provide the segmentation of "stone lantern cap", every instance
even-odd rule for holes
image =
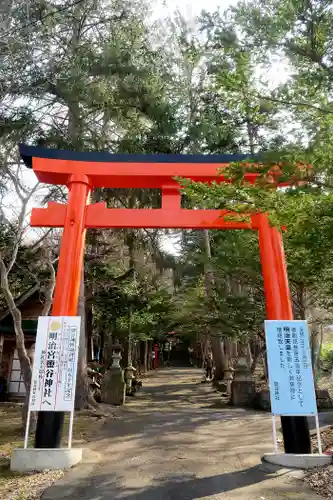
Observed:
[[[137,371],[135,367],[134,368],[132,364],[129,364],[125,369],[125,377],[128,378],[134,378],[134,373]]]
[[[113,344],[112,344],[111,348],[113,349],[111,350],[117,353],[119,353],[123,351],[124,350],[121,344],[117,343]]]

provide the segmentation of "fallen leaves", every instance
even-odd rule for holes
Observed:
[[[323,451],[330,451],[330,453],[333,449],[333,426],[328,429],[321,431],[320,436],[321,436],[322,448]],[[311,435],[311,440],[313,453],[317,453],[319,452],[318,447],[317,435],[313,435],[312,437]]]
[[[333,465],[328,465],[330,466],[315,469],[308,473],[305,477],[305,482],[318,494],[325,498],[332,499],[333,497],[333,480],[332,482],[333,474]]]
[[[1,500],[39,500],[44,490],[50,486],[56,481],[63,476],[64,471],[48,471],[25,474],[20,474],[11,472],[9,467],[10,463],[10,456],[13,448],[22,446],[23,442],[23,434],[21,420],[21,405],[0,404],[0,496]],[[107,418],[113,419],[116,418],[116,408],[106,405],[100,405],[100,411],[92,410],[84,410],[75,414],[73,434],[74,443],[85,443],[97,437],[102,426]],[[68,435],[68,419],[66,419],[64,431],[64,437]],[[64,438],[63,445],[66,446],[68,440]]]
[[[40,499],[42,492],[63,476],[64,471],[47,471],[22,475],[18,475],[12,474],[12,476],[8,470],[8,476],[0,478],[1,500],[35,500]]]
[[[329,499],[333,499],[333,465],[329,465],[329,466],[317,468],[312,470],[307,473],[304,480],[317,494]],[[333,426],[331,428],[321,431],[320,436],[321,434],[322,449],[326,452],[333,452]],[[318,446],[317,436],[313,435],[311,438],[312,446],[313,453],[319,453]]]

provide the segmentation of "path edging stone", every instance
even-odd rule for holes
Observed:
[[[293,454],[279,453],[277,454],[272,453],[266,454],[262,457],[262,460],[278,466],[282,466],[286,468],[297,469],[309,469],[314,468],[320,466],[328,465],[332,463],[332,456],[319,454]]]

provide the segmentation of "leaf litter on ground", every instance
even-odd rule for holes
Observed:
[[[23,445],[23,435],[21,415],[22,408],[22,404],[8,404],[0,403],[0,500],[39,500],[44,491],[64,475],[65,471],[59,470],[52,470],[22,474],[10,471],[10,458],[12,450]],[[117,408],[106,405],[100,405],[100,411],[84,410],[75,414],[73,430],[73,444],[86,443],[97,437],[102,426],[107,418],[116,418]],[[68,419],[66,419],[64,431],[64,436],[68,435]],[[28,446],[33,446],[31,438]],[[66,438],[62,444],[66,446]]]

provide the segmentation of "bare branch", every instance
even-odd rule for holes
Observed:
[[[48,316],[53,302],[53,297],[56,281],[56,274],[53,263],[57,260],[52,260],[51,251],[48,251],[47,260],[47,268],[48,266],[50,272],[50,276],[48,284],[44,292],[45,296],[45,301],[42,313],[43,316]]]
[[[33,250],[39,247],[42,242],[48,237],[53,230],[53,228],[51,228],[47,230],[33,245],[28,248],[31,250]]]
[[[17,232],[16,239],[12,252],[12,254],[7,267],[7,275],[10,272],[16,260],[19,248],[23,233],[23,228],[26,211],[26,209],[27,201],[22,204],[21,210],[19,215]]]
[[[22,238],[24,231],[24,223],[26,215],[27,204],[32,196],[38,188],[39,182],[34,185],[31,191],[25,198],[21,197],[22,203],[21,211],[20,212],[18,222],[17,235],[12,252],[12,254],[7,267],[7,275],[10,272],[16,260],[19,248]],[[13,184],[17,187],[16,183]]]
[[[15,334],[16,336],[16,342],[18,349],[26,353],[24,341],[24,334],[22,328],[21,314],[20,310],[16,306],[15,301],[11,292],[8,280],[8,272],[1,253],[0,254],[0,278],[1,288],[3,292],[7,305],[13,318]]]
[[[275,98],[267,96],[257,95],[260,99],[268,101],[286,105],[297,107],[302,107],[312,109],[319,112],[326,114],[333,114],[333,110],[327,109],[329,108],[324,108],[308,103],[310,102],[291,101],[280,99]]]
[[[23,203],[24,199],[24,197],[22,193],[23,190],[21,186],[20,182],[18,178],[18,174],[13,174],[10,168],[6,168],[6,173],[12,182],[17,195]]]

